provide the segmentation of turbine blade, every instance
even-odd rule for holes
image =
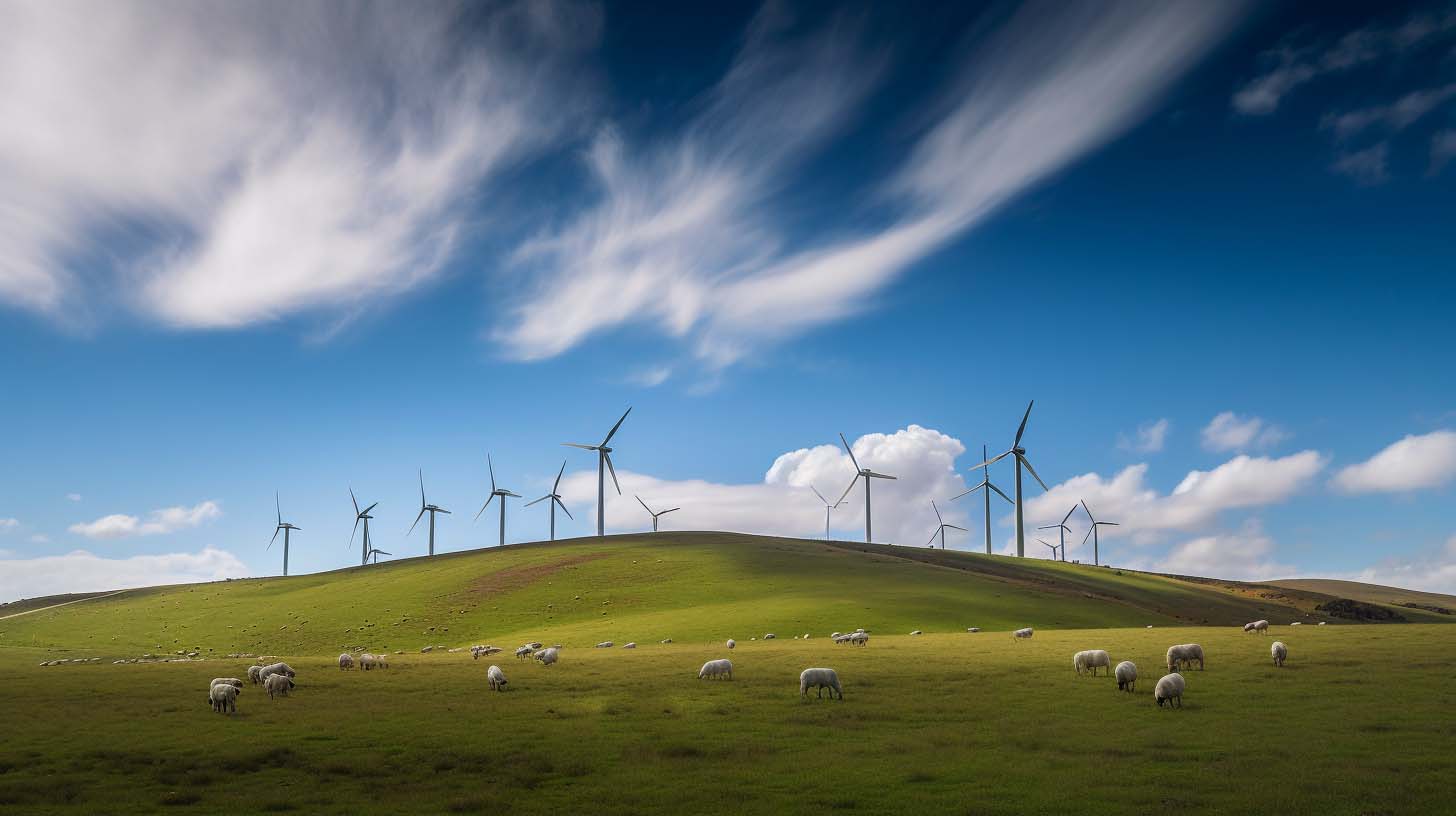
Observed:
[[[932,534],[927,543],[928,545],[932,544],[937,536],[941,533],[941,529],[937,528]]]
[[[269,545],[265,548],[265,552],[271,548],[271,544],[275,542],[277,537],[278,533],[282,528],[281,521],[279,525],[276,529],[275,527],[275,532],[273,536],[270,540]]]
[[[617,478],[611,458],[609,454],[603,454],[607,467],[612,477],[614,484],[619,495],[621,495],[620,485]]]
[[[824,498],[815,487],[811,485],[811,489],[814,493],[824,504],[828,505],[827,499]]]
[[[858,473],[851,481],[849,485],[841,496],[836,505],[843,503],[860,477],[859,477]]]
[[[494,493],[496,489],[496,485],[493,472],[493,462],[489,453],[488,455],[488,467],[490,474],[492,493]]]
[[[944,524],[943,520],[933,499],[931,501],[933,509],[934,510],[938,520],[942,524]]]
[[[1067,521],[1077,508],[1076,503],[1073,506],[1064,517],[1061,523],[1063,525],[1065,525]]]
[[[523,507],[528,507],[552,497],[551,494],[548,494],[539,498],[526,503]]]
[[[416,518],[407,532],[407,537],[411,534],[426,511],[425,508],[422,507],[419,513]]]
[[[952,529],[963,531],[967,531],[966,529],[955,525],[947,524],[946,527]]]
[[[970,468],[973,470],[988,467],[1006,456],[1012,454],[1011,449],[996,456],[982,462]]]
[[[675,507],[668,510],[662,511],[661,513],[657,514],[658,516],[673,512],[682,509],[681,507]]]
[[[564,473],[564,468],[567,462],[564,459],[562,465],[559,471],[551,492],[552,495],[559,493],[559,483]]]
[[[486,502],[477,513],[474,520],[477,521],[490,504],[496,497],[495,493],[492,493],[488,498]]]
[[[1007,496],[1001,489],[988,482],[987,486],[1007,502],[1014,505],[1014,501]]]
[[[503,490],[503,496],[512,497],[517,497],[517,498],[521,497],[520,494],[516,494],[508,490]]]
[[[850,446],[842,433],[840,433],[841,440],[845,448],[849,455],[856,470],[857,471],[861,470]]]
[[[279,492],[275,491],[275,505],[277,512],[278,524],[281,525],[282,524],[281,513],[281,504],[278,493]]]
[[[563,445],[588,450],[597,450],[599,446],[576,443],[562,443]]]
[[[349,490],[354,507],[357,515],[359,514],[359,507],[356,498],[350,486]]]
[[[634,496],[644,508],[649,514],[653,514],[653,512],[640,498],[640,496],[635,496]]]
[[[1044,491],[1049,491],[1049,489],[1045,483],[1036,472],[1027,458],[1023,456],[1018,455],[1019,459],[1025,466],[1030,473],[1042,487]]]
[[[370,505],[365,509],[361,515],[366,515],[376,507],[377,507],[378,502],[374,502],[376,503]]]
[[[346,549],[351,547],[357,531],[360,520],[359,516],[356,515],[356,519],[354,527],[349,543],[346,547]]]
[[[442,508],[436,508],[436,513],[453,514],[446,509]]]
[[[987,483],[983,482],[951,498],[951,502],[975,492],[987,486]]]
[[[1034,404],[1034,400],[1029,403],[1023,418],[1016,434],[1013,447],[1019,447],[1019,444],[1022,437],[1031,411]]]
[[[1080,500],[1080,504],[1086,513],[1089,519],[1094,523],[1096,522],[1095,518],[1092,514],[1089,507],[1086,505],[1085,500]]]
[[[1091,537],[1095,529],[1095,524],[1089,527],[1088,532],[1084,536],[1084,540],[1082,543],[1084,546]]]
[[[553,499],[558,506],[566,513],[569,519],[574,519],[564,504],[559,498],[553,496]]]
[[[884,479],[897,480],[898,477],[871,471],[866,471],[866,475],[871,477]]]
[[[422,476],[422,468],[419,472],[419,477],[421,493],[421,507],[423,508],[426,504],[426,500],[425,493]]]
[[[627,410],[612,428],[607,435],[601,444],[603,447],[607,445],[620,427],[621,426],[632,409],[630,406]]]
[[[1120,523],[1108,522],[1098,522],[1096,523],[1105,526],[1120,526]]]

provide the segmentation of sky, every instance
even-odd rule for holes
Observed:
[[[563,462],[561,537],[595,532],[596,459],[562,442],[595,444],[632,407],[612,444],[622,496],[608,485],[607,530],[640,532],[652,523],[634,497],[668,513],[661,527],[820,537],[826,512],[811,487],[835,502],[855,475],[841,432],[861,465],[899,478],[874,483],[874,540],[925,547],[942,513],[953,549],[984,550],[983,513],[975,464],[1006,449],[1033,399],[1023,447],[1048,489],[1024,479],[1028,528],[1055,523],[1083,499],[1102,521],[1101,559],[1117,566],[1232,578],[1336,577],[1456,593],[1456,273],[1456,4],[1261,3],[715,4],[711,10],[641,3],[273,4],[0,0],[0,599],[280,572],[274,493],[291,523],[293,574],[358,564],[349,489],[376,507],[371,534],[388,559],[424,554],[418,474],[441,515],[436,549],[449,552],[497,543],[486,455],[509,499],[507,542],[545,538],[549,490]],[[829,514],[835,538],[864,536],[862,487]],[[992,499],[993,550],[1015,552],[1010,504]],[[1069,519],[1068,559],[1091,560],[1085,512]],[[1047,532],[1029,529],[1027,556],[1048,557]],[[1010,459],[991,466],[991,481],[1012,492]]]

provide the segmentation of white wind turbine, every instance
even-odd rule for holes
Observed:
[[[854,486],[858,479],[863,478],[865,489],[866,543],[872,543],[871,504],[871,478],[895,480],[897,477],[878,473],[868,469],[860,467],[844,435],[840,433],[841,440],[856,470],[856,475],[840,498],[839,503],[842,503]]]
[[[829,503],[817,489],[811,485],[811,489],[824,505],[826,510],[825,531],[825,541],[830,540],[830,515],[832,511],[843,504],[843,500],[833,504]]]
[[[983,480],[978,484],[951,499],[953,501],[978,490],[984,491],[984,498],[985,550],[988,555],[992,553],[992,541],[990,503],[989,498],[992,491],[1009,503],[1014,503],[1002,490],[989,481],[989,461],[984,461],[979,467],[983,470]],[[983,444],[983,461],[987,458],[986,448]]]
[[[966,529],[955,525],[945,523],[935,504],[934,500],[931,500],[932,507],[936,514],[939,525],[937,529],[929,539],[928,544],[932,544],[937,535],[940,537],[941,549],[946,549],[945,542],[945,529],[953,529],[963,531],[967,531]]]
[[[653,532],[658,532],[658,521],[661,516],[682,509],[679,507],[674,507],[670,509],[661,511],[654,511],[639,497],[641,496],[634,496],[649,514],[652,518]]]
[[[1059,545],[1061,549],[1061,560],[1065,562],[1065,534],[1072,531],[1066,523],[1079,505],[1074,504],[1060,524],[1054,525],[1049,525],[1036,528],[1040,530],[1049,529],[1059,529]]]
[[[975,467],[984,467],[1005,457],[1015,455],[1015,513],[1017,556],[1024,557],[1025,553],[1024,540],[1022,474],[1023,466],[1042,487],[1044,491],[1048,489],[1025,456],[1026,451],[1020,445],[1034,401],[1029,404],[1014,439],[1013,447]]]
[[[1081,504],[1091,523],[1091,527],[1084,539],[1083,545],[1085,545],[1087,538],[1092,538],[1094,545],[1094,566],[1100,565],[1100,558],[1098,528],[1101,526],[1120,526],[1118,523],[1101,521],[1096,520],[1083,499]]]
[[[575,443],[562,443],[566,446],[574,447],[597,452],[599,456],[598,515],[597,533],[599,537],[604,535],[604,508],[605,500],[604,483],[606,472],[610,471],[617,493],[621,494],[620,488],[611,459],[610,454],[613,450],[608,444],[632,409],[630,406],[599,445],[591,445]]]
[[[525,504],[528,507],[545,500],[551,500],[550,509],[550,540],[554,541],[555,535],[555,510],[558,505],[567,514],[568,518],[573,518],[562,501],[559,492],[559,485],[566,462],[563,463],[550,493]]]

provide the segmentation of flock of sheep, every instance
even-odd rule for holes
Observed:
[[[1204,670],[1204,651],[1200,644],[1171,645],[1166,652],[1167,673],[1154,686],[1154,700],[1159,707],[1179,708],[1187,683],[1181,672],[1190,668],[1196,662],[1200,671]],[[1120,661],[1114,668],[1109,652],[1101,649],[1077,651],[1072,658],[1076,675],[1097,676],[1098,669],[1116,678],[1119,691],[1134,692],[1138,674],[1137,666],[1131,661]],[[271,698],[287,695],[295,686],[296,672],[284,662],[251,666],[246,673],[253,684],[263,686]],[[819,699],[828,688],[831,698],[843,699],[842,685],[834,668],[812,667],[802,671],[799,678],[800,697],[807,698],[808,689],[814,688]],[[246,684],[239,678],[214,678],[210,683],[208,701],[214,712],[236,713],[236,699]],[[340,654],[337,663],[341,672],[357,668],[365,671],[388,668],[387,655],[364,652],[356,657],[349,653]],[[562,644],[545,647],[541,642],[531,641],[515,649],[514,657],[534,659],[549,667],[558,662]],[[727,659],[714,659],[704,663],[697,674],[698,679],[733,679],[733,663]],[[830,639],[836,644],[868,645],[869,633],[862,628],[847,633],[833,632]],[[509,682],[500,666],[492,664],[487,668],[487,686],[494,691],[505,691]],[[1274,641],[1269,649],[1275,666],[1282,667],[1288,657],[1288,648],[1282,641]],[[491,645],[474,645],[469,650],[474,660],[504,652],[502,648]],[[1267,633],[1270,624],[1266,619],[1245,624],[1244,632]],[[1012,632],[1013,641],[1030,640],[1035,633],[1031,626]],[[596,644],[596,648],[613,648],[612,640]],[[727,649],[734,650],[737,642],[730,638],[724,643]],[[629,642],[621,648],[636,648],[636,642]],[[769,632],[763,639],[772,640],[777,636]],[[971,627],[968,632],[980,632],[979,627]],[[809,633],[794,638],[810,639]],[[920,630],[913,630],[910,635],[921,635]],[[661,643],[671,644],[671,637]]]

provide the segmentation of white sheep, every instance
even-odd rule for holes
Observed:
[[[515,650],[514,656],[517,658],[530,657],[534,654],[534,649],[528,645],[523,645]]]
[[[922,631],[917,629],[910,632],[909,634],[913,636],[921,635]]]
[[[862,628],[857,628],[854,632],[858,634],[867,633],[867,630],[866,630]]]
[[[1298,621],[1290,623],[1290,626],[1297,626],[1302,625],[1302,622]]]
[[[548,666],[557,662],[559,654],[559,647],[554,646],[539,651],[534,655],[535,659],[539,661],[544,665]]]
[[[735,649],[736,643],[734,639],[731,638],[726,641],[726,647],[730,650]]]
[[[1182,668],[1189,666],[1196,660],[1200,670],[1204,670],[1204,653],[1200,644],[1182,644],[1169,647],[1166,654],[1166,659],[1169,672],[1176,672]]]
[[[1027,639],[1031,639],[1035,631],[1030,627],[1020,629],[1016,630],[1013,633],[1014,640]]]
[[[615,645],[613,641],[604,641],[596,644],[595,648],[611,648]]]
[[[353,656],[347,653],[341,653],[338,658],[338,665],[341,670],[346,670],[354,668],[355,664],[355,660]]]
[[[806,639],[804,640],[810,639],[810,633],[806,633],[802,635],[802,639]]]
[[[295,681],[285,674],[277,673],[271,675],[266,678],[263,685],[268,692],[271,699],[277,696],[288,696],[289,691],[296,686]]]
[[[262,682],[262,678],[260,677],[260,673],[263,666],[259,665],[255,665],[248,668],[247,674],[250,681],[254,684],[258,684]]]
[[[529,642],[525,645],[529,646],[533,651],[543,648],[543,644],[540,642],[534,642]]]
[[[1254,630],[1254,622],[1250,622],[1243,625],[1243,631],[1246,633],[1250,632]]]
[[[496,691],[504,691],[508,681],[500,668],[496,665],[491,665],[488,669],[487,674],[489,689]]]
[[[842,644],[849,643],[853,637],[853,634],[837,634],[832,637],[832,641],[837,644]]]
[[[243,680],[236,678],[214,678],[209,685],[213,686],[221,684],[225,684],[234,686],[239,689],[243,689],[244,685]]]
[[[1262,634],[1267,634],[1269,626],[1269,621],[1261,619],[1252,623],[1252,631]]]
[[[1156,684],[1154,694],[1157,705],[1161,708],[1166,702],[1170,708],[1175,706],[1181,708],[1181,697],[1185,689],[1185,681],[1181,674],[1175,672],[1164,676]]]
[[[869,638],[869,634],[862,631],[857,631],[849,636],[849,640],[852,644],[862,646],[867,645]]]
[[[718,659],[705,662],[701,668],[698,677],[699,679],[708,678],[722,678],[726,677],[729,681],[733,679],[733,667],[731,662],[726,659]]]
[[[1321,626],[1327,625],[1325,621],[1321,621],[1316,625]]]
[[[638,645],[634,642],[629,642],[624,644],[622,648],[627,649],[635,649]]]
[[[219,683],[211,686],[209,691],[208,698],[210,705],[215,712],[226,713],[235,713],[237,697],[241,687],[226,683]]]
[[[816,698],[822,698],[822,691],[826,688],[831,689],[831,700],[837,695],[839,700],[843,699],[841,684],[835,670],[828,668],[809,668],[800,673],[800,688],[801,698],[807,698],[807,689],[812,686],[816,687]]]
[[[777,634],[772,633],[768,633],[763,636],[763,640],[775,639]]]
[[[275,674],[282,674],[291,679],[296,676],[295,671],[285,663],[281,662],[277,662],[263,667],[259,671],[259,677],[260,681],[266,683],[269,677]]]
[[[1275,667],[1282,667],[1287,658],[1288,651],[1286,645],[1280,641],[1276,641],[1271,644],[1271,654]]]
[[[836,631],[830,634],[830,638],[835,639],[841,637],[842,633]]]
[[[673,643],[673,639],[671,638],[666,638],[662,640],[659,642],[662,644],[669,644]]]
[[[388,657],[387,653],[381,653],[374,656],[375,657],[376,668],[383,669],[389,669]]]
[[[1131,692],[1135,692],[1135,684],[1137,677],[1137,669],[1135,664],[1130,661],[1122,661],[1116,667],[1114,672],[1118,685],[1118,690],[1124,690]]]
[[[358,664],[361,670],[368,671],[378,667],[379,657],[371,653],[361,653],[358,659]]]
[[[979,633],[982,629],[979,627],[969,627],[966,631],[969,633]]]
[[[1088,670],[1094,676],[1098,667],[1110,670],[1111,666],[1109,653],[1104,650],[1086,650],[1077,652],[1073,657],[1074,669],[1079,676]]]

